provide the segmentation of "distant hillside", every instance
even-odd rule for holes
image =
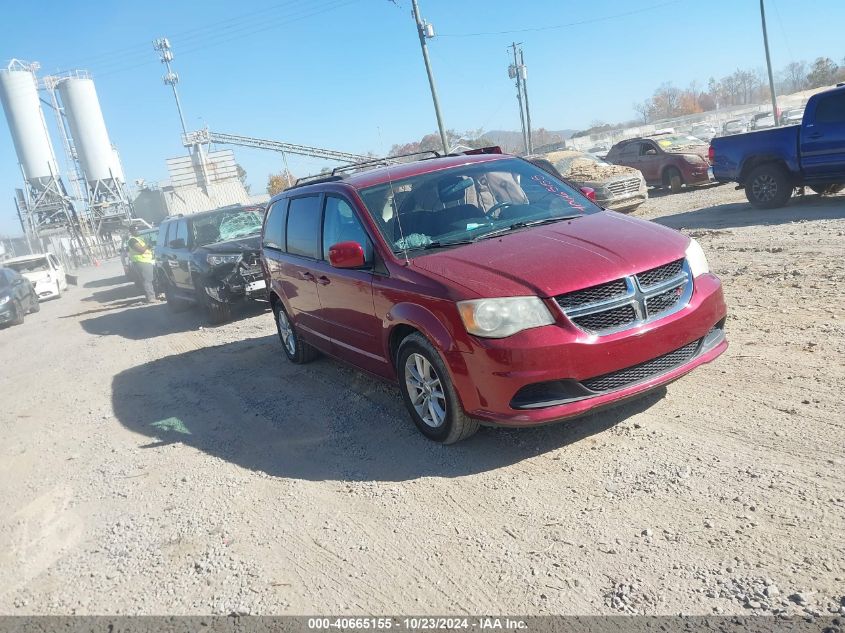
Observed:
[[[498,145],[506,149],[515,149],[522,150],[523,146],[523,140],[522,133],[518,131],[500,130],[491,130],[484,132],[483,136]],[[576,130],[571,129],[559,130],[546,130],[541,128],[533,130],[532,139],[535,146],[545,145],[556,141],[568,139]]]

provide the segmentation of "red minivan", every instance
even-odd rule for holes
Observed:
[[[480,425],[529,426],[560,420],[652,390],[717,357],[728,347],[724,332],[726,308],[719,279],[711,273],[699,243],[669,228],[602,209],[569,185],[520,158],[493,152],[428,158],[405,163],[360,165],[300,184],[271,199],[262,233],[262,263],[282,348],[290,362],[305,363],[321,351],[397,384],[415,425],[430,439],[449,444],[472,435]]]

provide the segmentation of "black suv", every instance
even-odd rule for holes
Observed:
[[[234,206],[188,215],[171,216],[165,219],[160,226],[155,252],[156,280],[164,292],[169,306],[175,311],[182,311],[194,303],[204,308],[211,323],[220,323],[230,319],[232,303],[247,298],[266,298],[266,284],[259,261],[262,214],[251,207]]]
[[[17,324],[23,323],[26,314],[32,312],[38,312],[40,308],[38,297],[30,281],[11,268],[0,268],[0,325],[8,323]]]

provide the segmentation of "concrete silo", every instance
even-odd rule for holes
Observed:
[[[13,59],[6,68],[0,69],[0,98],[26,185],[26,213],[29,225],[24,229],[37,231],[44,226],[56,226],[69,222],[69,202],[59,172],[39,98],[37,81],[34,71],[38,68],[37,64],[29,64]]]
[[[123,171],[116,151],[111,142],[93,81],[86,73],[77,71],[68,76],[54,80],[61,100],[61,105],[69,127],[76,155],[87,183],[89,207],[99,222],[113,220],[118,221],[128,216],[128,200],[126,195]]]

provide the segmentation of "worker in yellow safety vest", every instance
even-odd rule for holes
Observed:
[[[146,301],[149,303],[156,301],[156,296],[154,288],[154,266],[155,262],[153,252],[139,235],[137,227],[131,227],[131,236],[127,243],[128,252],[130,260],[135,268],[142,283]]]

